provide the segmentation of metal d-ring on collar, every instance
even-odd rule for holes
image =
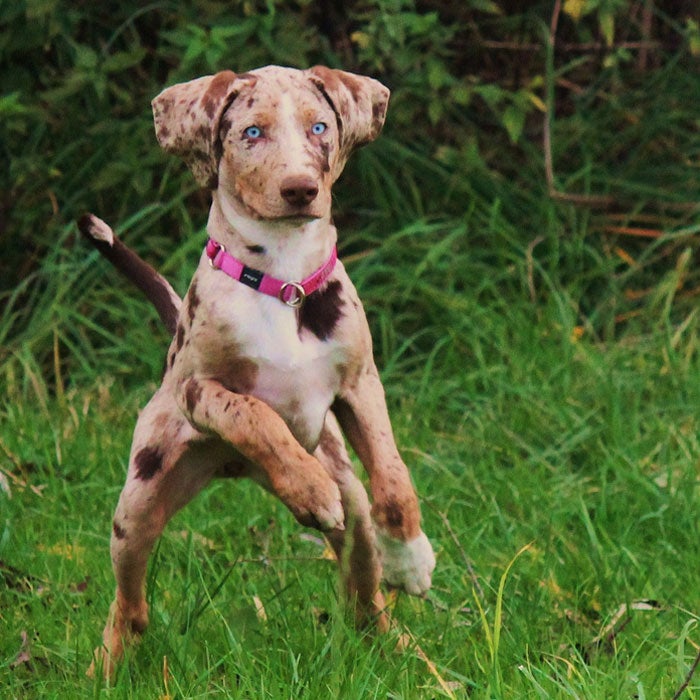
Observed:
[[[260,271],[249,267],[234,257],[227,253],[224,246],[210,238],[205,249],[210,266],[214,269],[221,270],[234,279],[262,293],[276,297],[281,301],[292,308],[299,309],[304,303],[307,297],[319,288],[330,276],[337,261],[337,251],[335,245],[326,263],[308,277],[301,282],[279,280]],[[286,298],[291,290],[292,295]]]
[[[293,282],[285,282],[280,289],[278,296],[279,299],[292,308],[300,308],[305,301],[307,295],[301,283]],[[284,297],[286,290],[290,288],[296,290],[296,295],[286,299]]]

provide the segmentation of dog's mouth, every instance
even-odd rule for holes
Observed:
[[[310,212],[299,212],[295,213],[285,214],[274,217],[274,220],[293,223],[304,223],[322,218],[324,218],[318,214]]]

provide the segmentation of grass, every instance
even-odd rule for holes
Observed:
[[[108,552],[111,516],[122,482],[134,416],[152,390],[164,349],[163,334],[143,331],[144,305],[128,296],[112,311],[125,324],[117,348],[96,351],[58,393],[32,373],[31,351],[26,349],[24,378],[5,365],[6,394],[0,431],[3,486],[0,490],[0,622],[0,681],[6,697],[146,697],[593,698],[670,698],[682,683],[698,650],[698,613],[700,609],[698,495],[700,373],[694,315],[683,324],[648,313],[647,327],[629,325],[613,343],[580,328],[573,298],[540,268],[536,304],[529,298],[527,252],[502,244],[503,265],[494,266],[469,245],[470,223],[415,222],[347,263],[368,305],[398,439],[422,497],[425,525],[439,557],[432,591],[425,601],[398,596],[393,611],[399,630],[408,631],[416,645],[403,655],[391,651],[397,632],[384,639],[362,639],[346,619],[336,593],[334,566],[314,533],[302,531],[283,507],[251,484],[217,483],[172,520],[149,567],[151,627],[109,691],[83,677],[114,591]],[[63,284],[84,285],[85,262],[77,252],[68,255]],[[121,372],[88,366],[119,353]],[[700,694],[700,678],[694,677],[686,697]],[[629,610],[609,629],[622,604]],[[508,227],[491,211],[503,237]],[[632,605],[639,600],[656,601],[641,610]],[[509,300],[496,290],[511,289]]]
[[[167,338],[153,311],[57,218],[33,235],[50,240],[17,288],[0,292],[0,686],[5,698],[377,698],[381,699],[700,698],[700,673],[692,673],[700,644],[700,481],[700,363],[696,298],[700,282],[693,260],[697,237],[697,117],[685,95],[697,94],[698,78],[679,66],[680,54],[623,90],[615,74],[605,73],[568,103],[574,112],[555,121],[552,135],[557,187],[568,193],[612,196],[613,211],[602,212],[549,200],[542,172],[539,136],[525,139],[517,154],[483,146],[484,162],[467,140],[464,150],[403,145],[389,136],[357,154],[337,191],[342,256],[365,301],[398,441],[422,499],[424,526],[438,554],[433,588],[425,601],[398,595],[392,605],[397,628],[385,638],[363,638],[349,622],[337,595],[335,568],[317,534],[302,530],[279,503],[249,483],[216,483],[172,520],[149,564],[151,626],[110,689],[84,677],[115,587],[108,554],[112,514],[121,488],[134,420],[160,376]],[[149,151],[159,183],[148,205],[133,207],[132,183],[99,190],[113,211],[135,212],[110,224],[184,291],[204,240],[196,213],[203,210],[180,167]],[[93,159],[56,182],[70,194],[61,211],[66,221],[95,202],[85,181],[111,160],[112,140],[97,143]],[[392,651],[400,632],[414,641],[404,654]],[[126,171],[138,172],[142,152],[131,148]],[[51,162],[70,164],[71,153],[63,150]]]

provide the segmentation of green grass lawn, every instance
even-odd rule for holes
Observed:
[[[368,308],[398,440],[422,499],[425,528],[438,554],[433,589],[424,601],[399,594],[394,603],[396,630],[384,639],[364,639],[350,625],[337,596],[335,570],[317,533],[300,528],[279,503],[250,483],[218,482],[171,521],[152,559],[149,573],[150,628],[109,691],[84,675],[97,644],[114,588],[108,549],[112,512],[121,488],[135,415],[154,388],[166,341],[147,305],[128,293],[117,299],[114,276],[95,286],[95,296],[70,307],[71,291],[87,286],[96,261],[80,248],[65,253],[56,304],[65,327],[37,325],[37,333],[56,333],[56,366],[74,355],[73,375],[43,380],[27,338],[3,371],[4,396],[0,428],[0,695],[10,698],[466,698],[672,698],[689,673],[700,644],[700,546],[698,472],[700,461],[700,369],[695,312],[674,319],[662,294],[609,336],[582,322],[576,293],[589,279],[580,274],[563,284],[553,279],[552,247],[546,262],[507,242],[507,223],[492,211],[488,216],[503,242],[482,253],[470,237],[470,224],[417,223],[384,239],[369,256],[356,255],[348,265]],[[83,354],[78,340],[92,322],[83,313],[91,304],[118,321],[114,338],[93,355]],[[561,254],[571,262],[594,253],[574,235]],[[614,290],[604,290],[586,318],[601,319]],[[414,644],[401,654],[392,650],[400,633],[408,633]],[[700,697],[700,674],[695,674],[682,697]]]

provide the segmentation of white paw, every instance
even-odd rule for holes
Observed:
[[[378,528],[377,539],[383,566],[383,578],[390,585],[403,588],[406,592],[412,595],[422,595],[431,587],[431,575],[435,567],[435,557],[429,541],[423,531],[414,539],[405,542],[393,537]]]

